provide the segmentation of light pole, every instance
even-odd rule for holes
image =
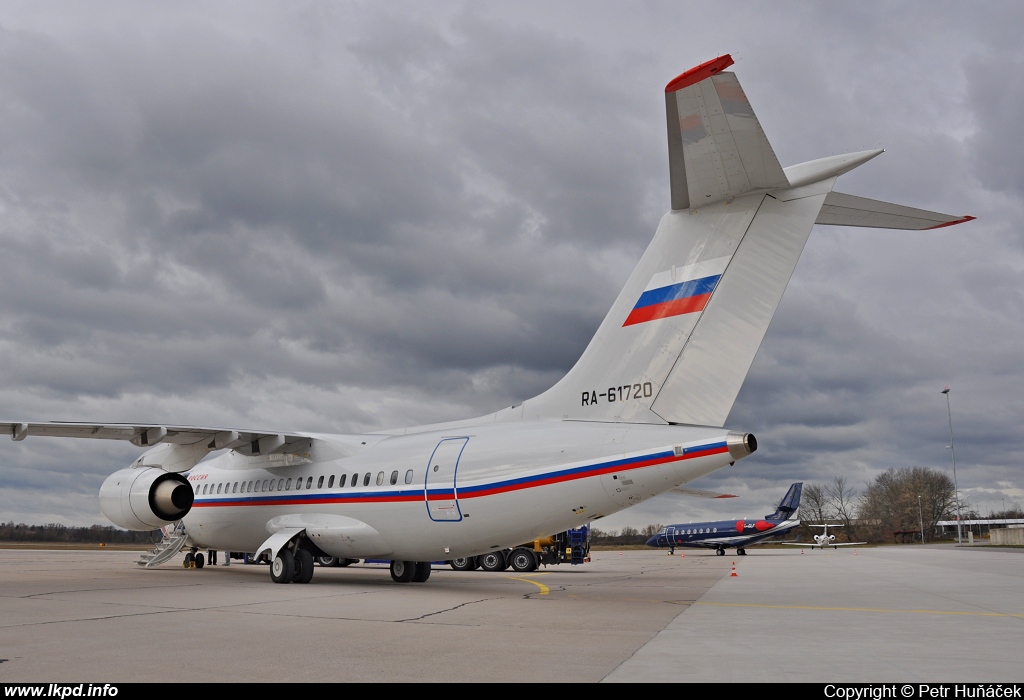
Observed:
[[[919,505],[919,516],[921,531],[921,538],[922,546],[925,542],[925,534],[923,520],[923,514],[921,497],[922,496],[918,495]]]
[[[943,389],[941,393],[945,395],[947,400],[947,410],[949,422],[950,438],[950,443],[955,493],[957,509],[957,522],[958,546],[962,546],[962,540],[961,511],[958,487],[955,466],[955,452],[949,394],[950,390],[948,386]]]

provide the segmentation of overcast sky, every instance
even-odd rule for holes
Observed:
[[[793,480],[823,483],[842,475],[858,491],[887,468],[920,466],[952,471],[945,386],[950,386],[958,484],[968,504],[984,513],[1024,502],[1024,284],[1024,164],[1019,123],[1024,110],[1024,5],[1017,3],[556,2],[263,3],[7,2],[0,5],[0,419],[164,423],[333,432],[370,431],[481,415],[541,393],[565,373],[587,344],[670,205],[663,86],[681,71],[727,52],[734,68],[782,164],[881,146],[888,152],[838,181],[840,191],[979,219],[928,233],[816,227],[726,425],[758,435],[758,453],[691,486],[740,494],[728,502],[662,496],[601,522],[606,529],[770,512]],[[38,439],[0,442],[0,521],[103,524],[96,494],[104,477],[135,459],[138,449],[120,443]]]

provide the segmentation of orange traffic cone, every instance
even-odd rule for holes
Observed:
[[[803,555],[804,554],[804,550],[802,549],[801,551],[801,555]]]
[[[736,577],[738,576],[736,571],[735,562],[733,562],[732,565],[732,571],[730,575],[730,577]]]
[[[682,553],[680,555],[681,558],[684,558],[686,554]]]

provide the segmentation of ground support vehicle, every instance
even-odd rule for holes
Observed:
[[[528,572],[536,570],[541,564],[545,566],[566,563],[573,565],[579,565],[590,561],[590,533],[588,525],[562,532],[508,549],[494,551],[473,557],[455,559],[448,562],[452,569],[459,571],[470,571],[478,568],[488,571],[501,571],[511,568],[518,572]]]

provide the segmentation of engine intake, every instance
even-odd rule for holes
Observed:
[[[193,504],[194,496],[192,487],[184,476],[154,468],[129,468],[117,471],[105,480],[99,492],[100,506],[103,513],[114,524],[129,530],[151,530],[179,520],[189,512]]]

